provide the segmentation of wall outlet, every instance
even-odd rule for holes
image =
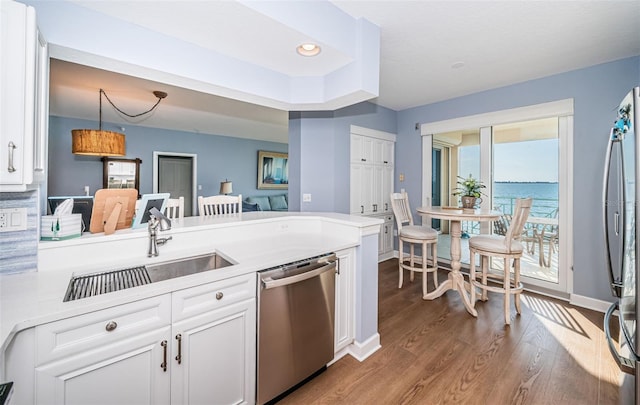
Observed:
[[[303,196],[303,202],[311,202],[311,194],[308,193],[304,193]]]
[[[0,232],[23,231],[27,229],[27,208],[12,208],[8,209],[0,209]]]

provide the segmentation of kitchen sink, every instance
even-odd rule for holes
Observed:
[[[143,285],[155,282],[222,268],[235,264],[216,253],[210,253],[161,263],[111,271],[72,276],[64,298],[65,302],[107,293]]]
[[[217,254],[213,253],[181,259],[173,261],[150,265],[146,266],[151,282],[155,282],[193,274],[223,268],[234,264]]]

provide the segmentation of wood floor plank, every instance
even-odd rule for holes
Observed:
[[[393,259],[379,264],[379,330],[382,348],[361,363],[347,355],[331,366],[323,373],[282,400],[280,404],[428,404],[500,405],[505,404],[524,404],[629,405],[633,403],[633,377],[621,373],[609,352],[602,328],[603,314],[571,306],[565,302],[527,293],[522,294],[522,315],[517,315],[512,305],[510,326],[505,325],[502,298],[500,294],[489,294],[489,301],[476,303],[477,319],[467,313],[458,294],[452,291],[433,301],[422,300],[420,273],[411,284],[406,272],[403,288],[398,289],[397,259]],[[445,280],[448,273],[441,271],[438,279]],[[429,291],[435,289],[429,276]]]

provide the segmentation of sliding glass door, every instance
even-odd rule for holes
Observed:
[[[533,207],[521,238],[525,248],[521,268],[522,281],[531,287],[564,292],[569,292],[568,281],[571,261],[569,219],[568,209],[571,205],[571,185],[570,156],[573,119],[571,115],[560,115],[537,118],[533,112],[531,120],[506,120],[501,122],[499,118],[491,125],[472,129],[435,133],[431,135],[423,133],[427,141],[423,143],[425,157],[428,149],[430,162],[422,167],[430,169],[431,184],[422,184],[432,189],[428,191],[434,205],[458,205],[457,197],[450,196],[459,176],[479,178],[487,186],[481,208],[500,210],[503,215],[502,221],[508,225],[517,198],[533,197]],[[463,266],[469,263],[469,254],[465,238],[482,233],[499,233],[505,231],[495,224],[471,222],[463,222],[462,259]],[[438,225],[441,232],[439,242],[443,245],[438,250],[438,256],[445,262],[450,259],[449,254],[448,224],[444,221]],[[498,270],[503,264],[496,262],[492,264]],[[446,122],[453,129],[454,122]],[[443,159],[449,162],[446,166],[442,164]]]

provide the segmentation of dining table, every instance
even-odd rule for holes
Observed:
[[[423,296],[423,300],[432,300],[441,296],[449,290],[455,290],[460,294],[463,303],[467,311],[476,318],[477,314],[468,292],[471,287],[465,282],[463,274],[460,270],[461,266],[461,221],[493,221],[499,219],[502,214],[500,211],[481,209],[464,209],[456,207],[430,206],[417,207],[417,213],[433,218],[450,221],[450,234],[451,240],[450,244],[451,270],[448,275],[448,279],[440,284],[435,290]]]

